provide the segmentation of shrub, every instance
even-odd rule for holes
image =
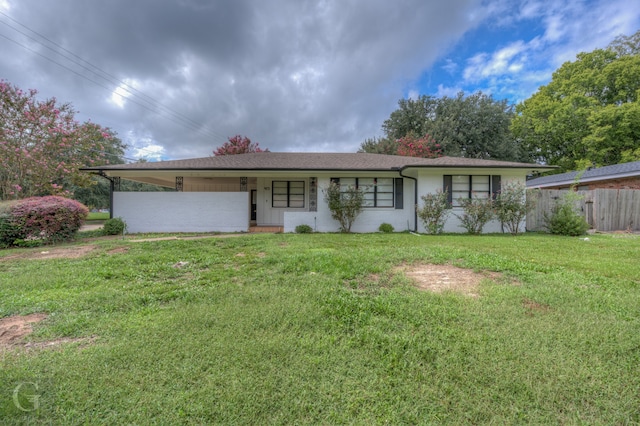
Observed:
[[[340,184],[332,181],[329,186],[324,189],[324,199],[327,203],[333,219],[339,222],[341,232],[349,233],[353,223],[362,210],[364,202],[364,194],[362,190],[350,185],[346,190],[342,192]]]
[[[474,196],[470,199],[462,199],[460,200],[463,210],[463,215],[456,215],[461,221],[461,227],[464,227],[469,234],[480,234],[486,223],[493,218],[494,214],[493,209],[493,203],[491,199],[482,199]]]
[[[12,219],[9,213],[0,212],[0,248],[5,248],[13,245],[14,241],[19,238],[19,230],[16,225],[13,224]]]
[[[296,226],[295,231],[297,233],[301,234],[305,234],[312,233],[313,231],[312,227],[308,225],[304,224]]]
[[[442,232],[446,220],[450,212],[447,192],[438,190],[435,194],[427,194],[420,197],[424,203],[422,207],[416,206],[417,215],[422,221],[427,233],[432,234],[437,234]]]
[[[381,232],[386,233],[392,233],[394,232],[394,228],[391,224],[387,223],[383,223],[379,226],[378,230]]]
[[[554,206],[550,216],[545,214],[544,218],[546,227],[550,233],[555,234],[569,236],[575,236],[584,235],[590,226],[575,206],[575,203],[582,197],[570,189]]]
[[[88,209],[77,201],[58,196],[47,196],[43,197],[33,197],[21,200],[10,207],[8,220],[14,229],[14,241],[21,245],[29,246],[72,239],[75,234],[81,226],[88,213]]]
[[[512,235],[517,235],[520,229],[520,225],[524,221],[526,214],[532,210],[535,206],[535,198],[527,195],[526,185],[520,182],[508,182],[503,187],[496,198],[494,205],[495,214],[497,218],[501,223],[502,229],[506,228]]]
[[[106,220],[103,226],[103,235],[119,235],[123,234],[126,229],[126,222],[121,218],[117,217]]]

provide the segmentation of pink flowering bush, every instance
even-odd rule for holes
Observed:
[[[2,230],[0,234],[0,242],[6,245],[21,245],[32,246],[71,239],[81,226],[88,213],[87,207],[74,200],[58,196],[46,196],[44,197],[33,197],[21,200],[12,205],[4,215]]]

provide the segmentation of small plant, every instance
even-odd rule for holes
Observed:
[[[45,242],[41,239],[36,237],[28,237],[30,238],[22,239],[18,238],[13,241],[13,245],[17,247],[29,248],[42,246]]]
[[[378,230],[383,233],[392,233],[394,232],[394,228],[391,224],[387,223],[383,223],[379,226]]]
[[[466,229],[469,234],[480,234],[486,223],[492,219],[494,215],[493,208],[493,203],[491,199],[482,199],[475,196],[469,199],[461,199],[459,200],[463,209],[463,215],[455,215],[460,219],[461,223],[460,226]]]
[[[126,222],[121,218],[117,217],[106,220],[103,226],[103,235],[119,235],[123,234],[126,229]]]
[[[416,206],[417,215],[422,221],[427,233],[432,234],[438,234],[442,232],[447,218],[450,212],[447,192],[438,190],[435,194],[428,194],[421,196],[423,203],[423,207]]]
[[[340,231],[346,233],[350,233],[353,223],[362,210],[364,202],[364,194],[362,190],[354,186],[350,186],[343,191],[340,184],[332,181],[329,186],[324,189],[324,199],[327,203],[333,219],[339,222],[340,226]]]
[[[296,233],[303,234],[308,234],[313,232],[313,230],[311,226],[305,224],[301,224],[301,225],[296,226],[295,231]]]
[[[574,191],[572,187],[556,204],[553,208],[550,216],[545,215],[545,225],[550,233],[555,234],[569,236],[575,236],[584,235],[590,226],[574,205],[581,199],[581,195]]]
[[[520,182],[507,182],[499,193],[494,203],[495,215],[500,222],[503,230],[506,228],[508,232],[515,236],[519,233],[520,227],[526,216],[535,206],[536,202],[535,198],[527,195],[526,185]]]

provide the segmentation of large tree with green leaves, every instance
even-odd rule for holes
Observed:
[[[358,152],[365,153],[383,154],[390,155],[397,155],[398,146],[397,141],[393,139],[385,137],[375,137],[373,138],[367,138],[360,146]]]
[[[640,93],[640,31],[629,37],[619,37],[606,49],[598,49],[588,53],[579,53],[575,61],[565,63],[554,73],[550,83],[542,87],[531,97],[517,106],[517,116],[513,119],[512,129],[515,135],[526,148],[536,152],[538,160],[560,167],[559,171],[582,169],[590,165],[603,166],[640,159],[640,104],[638,100]]]
[[[398,107],[382,125],[386,137],[376,140],[366,140],[359,149],[365,152],[378,152],[388,150],[389,141],[397,141],[411,134],[423,137],[427,135],[439,144],[443,155],[502,160],[524,160],[530,158],[521,151],[510,131],[511,120],[514,114],[513,107],[505,100],[496,100],[490,95],[479,92],[468,95],[461,92],[454,97],[445,96],[440,98],[424,95],[416,99],[401,99],[398,103]]]

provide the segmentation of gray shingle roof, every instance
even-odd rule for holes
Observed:
[[[83,168],[84,171],[133,170],[360,170],[364,171],[373,170],[377,171],[402,169],[409,167],[467,167],[492,168],[547,169],[551,167],[536,164],[467,158],[445,157],[431,159],[364,153],[287,153],[264,152],[256,153],[155,162],[123,164]]]
[[[584,171],[576,171],[540,177],[527,181],[527,186],[532,188],[539,187],[573,184],[577,176],[581,173],[579,180],[581,182],[587,182],[614,179],[622,177],[636,176],[640,176],[640,161],[632,162],[613,165],[596,168]]]

